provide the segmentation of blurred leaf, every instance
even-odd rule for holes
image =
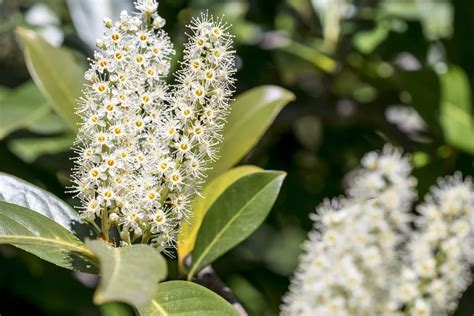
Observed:
[[[63,120],[55,113],[49,110],[47,114],[34,121],[27,126],[28,130],[40,134],[55,134],[67,131],[70,129]]]
[[[297,226],[289,226],[284,226],[268,240],[267,248],[263,256],[264,261],[266,262],[266,266],[272,271],[283,276],[291,276],[297,267],[299,255],[301,254],[301,245],[306,238],[306,232]],[[283,252],[285,255],[281,256]]]
[[[402,1],[396,0],[383,0],[380,4],[380,10],[384,15],[400,17],[409,20],[415,19],[419,20],[423,27],[423,31],[426,37],[430,40],[434,40],[445,37],[449,37],[452,33],[453,11],[452,5],[449,0],[425,0],[421,1],[417,0],[406,0]]]
[[[71,135],[67,135],[63,136],[47,138],[36,138],[16,139],[9,142],[9,147],[12,152],[26,162],[30,163],[35,161],[39,157],[48,154],[56,154],[61,152],[68,151],[71,147],[74,141],[74,137]]]
[[[54,264],[68,269],[91,273],[95,271],[95,257],[76,236],[57,223],[37,212],[21,206],[0,201],[0,244],[11,244]]]
[[[47,217],[73,233],[74,226],[80,223],[81,220],[77,212],[66,203],[54,195],[30,183],[11,175],[0,172],[0,201],[3,201],[21,206],[29,209]]]
[[[338,65],[336,61],[320,52],[316,49],[312,47],[308,46],[290,40],[286,40],[288,41],[286,45],[281,45],[280,49],[285,52],[298,57],[310,63],[318,69],[326,73],[332,73],[336,70]]]
[[[441,90],[441,95],[442,99],[440,111],[440,123],[442,127],[446,141],[450,144],[469,153],[474,154],[474,122],[470,112],[471,110],[471,92],[468,78],[462,69],[455,66],[451,66],[448,71],[440,76]]]
[[[205,266],[209,264],[229,250],[249,236],[263,221],[270,211],[277,197],[286,173],[279,171],[262,171],[247,175],[238,180],[225,190],[211,207],[204,218],[200,229],[198,233],[194,250],[192,266],[188,275],[188,279],[191,279],[193,275]]]
[[[22,128],[27,127],[33,122],[44,116],[48,113],[49,108],[43,96],[33,82],[28,82],[9,93],[5,93],[2,98],[0,95],[0,140],[12,132]]]
[[[101,316],[131,316],[135,315],[132,308],[129,306],[125,304],[121,303],[107,303],[99,306]]]
[[[94,296],[94,303],[99,304],[114,302],[123,302],[140,309],[149,303],[156,291],[158,282],[166,278],[167,274],[167,269],[166,260],[159,254],[157,250],[148,245],[141,244],[126,246],[117,248],[107,245],[103,240],[90,240],[85,243],[99,258],[101,275],[102,275],[99,285]]]
[[[386,39],[390,31],[389,27],[384,23],[377,23],[376,27],[372,30],[366,31],[360,31],[353,37],[353,41],[356,48],[363,53],[368,54],[372,53],[374,49]]]
[[[295,98],[294,94],[287,90],[276,86],[261,86],[252,89],[238,96],[235,101],[231,104],[231,112],[228,117],[223,133],[223,141],[220,145],[220,152],[221,157],[211,165],[212,169],[209,173],[209,179],[228,169],[240,161],[257,143],[283,107]]]
[[[349,0],[336,0],[328,1],[312,0],[311,2],[314,8],[314,10],[318,15],[322,25],[323,33],[325,44],[330,50],[334,49],[339,39],[341,28],[340,23],[343,18],[349,4]]]
[[[244,306],[249,315],[265,315],[266,304],[264,295],[255,288],[251,282],[244,278],[239,276],[233,276],[227,283],[236,297]]]
[[[87,45],[93,49],[96,49],[96,39],[103,35],[104,30],[103,21],[103,17],[117,18],[122,10],[133,11],[133,7],[132,2],[125,0],[102,0],[99,5],[96,4],[98,0],[83,0],[79,1],[75,0],[68,0],[67,3],[72,20],[79,36]]]
[[[183,281],[171,281],[158,284],[157,291],[154,298],[149,305],[143,308],[139,309],[140,315],[145,316],[152,315],[167,316],[180,315],[205,316],[238,315],[234,307],[217,294],[206,288],[191,282]]]
[[[42,39],[39,35],[32,31],[21,28],[17,28],[17,34],[24,47],[24,53],[26,62],[30,73],[33,79],[56,113],[64,119],[73,131],[77,131],[77,125],[79,118],[75,113],[76,100],[81,96],[84,81],[83,77],[84,69],[75,62],[73,56],[66,50],[59,48],[55,48]]]
[[[207,184],[202,191],[201,196],[196,196],[193,202],[192,211],[193,209],[193,216],[189,221],[185,221],[181,224],[177,250],[181,269],[184,265],[183,262],[186,256],[193,250],[197,235],[203,219],[210,207],[217,199],[228,187],[241,178],[249,174],[263,170],[261,168],[254,166],[239,166],[225,172],[214,179]]]

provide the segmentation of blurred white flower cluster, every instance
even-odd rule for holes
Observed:
[[[463,180],[459,174],[442,181],[431,192],[424,203],[417,208],[417,213],[412,212],[412,205],[416,197],[416,179],[412,177],[409,156],[402,156],[402,152],[388,145],[380,152],[370,152],[362,160],[362,169],[357,171],[350,184],[346,198],[325,201],[311,217],[315,222],[314,227],[304,245],[304,253],[301,257],[299,267],[291,283],[289,291],[283,300],[282,315],[445,315],[456,307],[458,299],[470,281],[470,266],[474,261],[472,219],[474,212],[474,192],[471,178]]]
[[[178,224],[190,216],[190,203],[193,196],[198,192],[205,177],[206,165],[217,157],[216,146],[221,140],[223,127],[232,90],[234,67],[234,53],[231,46],[232,38],[227,31],[228,26],[206,14],[192,21],[190,36],[184,52],[184,59],[178,72],[176,85],[169,85],[164,81],[170,70],[170,57],[174,52],[168,35],[161,29],[165,22],[156,12],[158,5],[155,0],[142,0],[135,3],[139,13],[132,15],[123,10],[118,21],[114,23],[109,18],[103,19],[106,30],[103,37],[97,40],[97,46],[100,50],[95,55],[85,76],[89,83],[84,88],[84,98],[80,101],[78,113],[83,120],[77,139],[78,155],[73,175],[74,189],[82,203],[82,217],[94,225],[100,220],[102,237],[108,240],[110,228],[114,228],[119,232],[122,244],[137,242],[150,243],[162,250],[175,245]]]

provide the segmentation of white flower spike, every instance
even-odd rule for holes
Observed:
[[[84,96],[80,101],[77,112],[83,120],[76,142],[78,155],[73,173],[74,191],[81,200],[81,214],[84,219],[95,224],[100,221],[102,237],[108,241],[111,229],[116,230],[123,244],[139,242],[150,243],[160,249],[174,247],[178,228],[181,222],[188,220],[192,213],[190,207],[192,198],[200,190],[208,163],[217,158],[217,144],[222,141],[222,130],[229,107],[235,70],[231,36],[228,32],[228,26],[206,14],[192,21],[190,26],[191,34],[184,50],[184,58],[177,76],[177,84],[173,86],[167,84],[164,79],[170,71],[170,59],[174,51],[168,35],[161,29],[165,21],[156,12],[158,5],[156,0],[140,0],[135,3],[138,13],[130,16],[126,11],[121,12],[119,21],[114,23],[111,19],[103,19],[106,30],[103,37],[97,40],[98,51],[85,74],[88,83],[83,90]]]
[[[412,212],[412,204],[416,196],[415,192],[416,180],[410,175],[411,167],[408,156],[403,156],[401,151],[386,145],[382,153],[371,152],[362,159],[363,169],[358,171],[348,190],[348,198],[325,202],[311,218],[315,221],[314,228],[304,245],[305,253],[301,256],[299,267],[291,283],[288,294],[283,298],[282,315],[297,316],[324,315],[446,315],[454,310],[460,296],[471,281],[470,267],[474,262],[474,235],[472,219],[474,215],[474,193],[472,179],[463,180],[460,174],[441,180],[417,209],[418,216]]]

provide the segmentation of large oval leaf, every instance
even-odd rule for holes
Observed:
[[[96,259],[92,252],[86,248],[82,242],[70,232],[57,223],[42,215],[34,211],[21,206],[0,201],[0,244],[11,244],[17,247],[33,254],[45,260],[65,268],[90,273],[96,271]]]
[[[111,302],[123,302],[140,309],[149,303],[156,291],[158,282],[167,277],[167,267],[165,259],[153,247],[146,245],[133,245],[117,248],[107,245],[104,241],[98,240],[91,241],[86,241],[86,245],[96,254],[100,262],[100,270],[102,275],[99,286],[94,297],[94,303],[99,304]]]
[[[68,51],[50,45],[35,32],[21,28],[17,28],[17,34],[23,45],[25,58],[28,69],[33,79],[56,113],[60,116],[68,123],[72,130],[77,130],[77,125],[79,118],[75,113],[76,100],[81,96],[84,81],[83,77],[84,69],[75,62],[73,57]]]
[[[287,90],[277,86],[261,86],[250,90],[238,96],[235,101],[231,104],[231,112],[228,117],[223,133],[223,141],[220,145],[220,158],[211,165],[213,169],[209,171],[209,179],[228,169],[240,161],[257,143],[280,111],[286,104],[295,99],[294,94]]]
[[[193,211],[193,217],[188,221],[184,221],[181,225],[179,234],[177,251],[178,253],[180,268],[183,269],[185,257],[191,252],[194,247],[196,237],[204,217],[211,206],[217,199],[228,187],[239,179],[249,174],[263,170],[261,168],[254,166],[240,166],[229,170],[220,175],[207,184],[202,191],[202,195],[195,197],[192,207]]]
[[[215,293],[201,286],[191,282],[181,281],[170,281],[159,284],[156,294],[151,302],[146,307],[139,309],[140,315],[145,316],[195,316],[227,316],[238,315],[236,311],[231,304]]]
[[[208,211],[203,221],[197,237],[193,253],[193,260],[191,269],[188,275],[189,280],[199,270],[213,261],[249,236],[263,221],[272,207],[277,197],[286,173],[279,171],[262,171],[245,176],[231,185],[216,201]]]
[[[25,207],[41,214],[49,218],[69,230],[74,231],[81,221],[78,213],[62,200],[50,193],[30,183],[11,175],[0,172],[0,200]]]

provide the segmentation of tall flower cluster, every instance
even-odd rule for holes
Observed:
[[[461,295],[471,281],[470,265],[474,263],[474,233],[472,219],[474,212],[474,190],[470,177],[464,181],[459,173],[439,181],[438,186],[434,187],[426,198],[424,203],[418,207],[417,212],[421,215],[416,218],[415,223],[418,228],[407,247],[406,259],[403,263],[400,277],[393,290],[391,298],[393,306],[398,310],[404,308],[411,315],[444,315],[454,311]]]
[[[304,253],[301,257],[299,267],[291,283],[289,293],[283,298],[282,315],[422,315],[443,314],[452,310],[458,297],[469,282],[469,265],[472,261],[472,223],[468,222],[474,213],[474,193],[470,178],[464,181],[457,175],[442,182],[418,209],[419,216],[415,216],[410,210],[416,195],[415,191],[416,181],[411,175],[410,158],[391,146],[385,146],[382,152],[370,152],[362,160],[362,168],[356,172],[347,193],[347,197],[324,202],[311,217],[315,222],[314,227],[304,245]]]
[[[284,298],[283,315],[380,315],[385,314],[387,307],[378,303],[387,293],[386,289],[390,281],[386,277],[386,273],[394,268],[396,257],[395,249],[400,243],[400,233],[407,224],[407,209],[415,197],[414,187],[416,183],[414,178],[410,176],[411,168],[407,158],[402,156],[400,152],[387,145],[382,153],[374,152],[367,154],[362,161],[363,168],[357,172],[351,183],[351,187],[348,191],[348,197],[324,202],[311,217],[315,221],[314,228],[304,246],[305,253],[300,260],[300,266],[290,287],[290,293]],[[403,211],[398,216],[393,214],[399,209]]]
[[[83,91],[84,96],[79,102],[78,113],[83,121],[76,141],[78,156],[73,174],[74,190],[82,202],[81,216],[94,225],[100,222],[102,237],[109,240],[111,230],[118,233],[123,244],[138,242],[150,243],[161,249],[174,246],[179,222],[189,219],[191,198],[198,192],[205,177],[206,165],[217,158],[216,146],[220,141],[232,91],[234,64],[232,41],[225,24],[206,15],[193,21],[181,68],[176,77],[179,82],[175,85],[168,85],[165,80],[170,70],[170,58],[174,51],[168,35],[161,29],[165,22],[156,12],[158,5],[155,0],[142,0],[135,3],[138,13],[131,15],[123,11],[118,22],[104,19],[106,30],[103,37],[97,40],[97,47],[101,50],[96,52],[85,77],[88,82]]]

